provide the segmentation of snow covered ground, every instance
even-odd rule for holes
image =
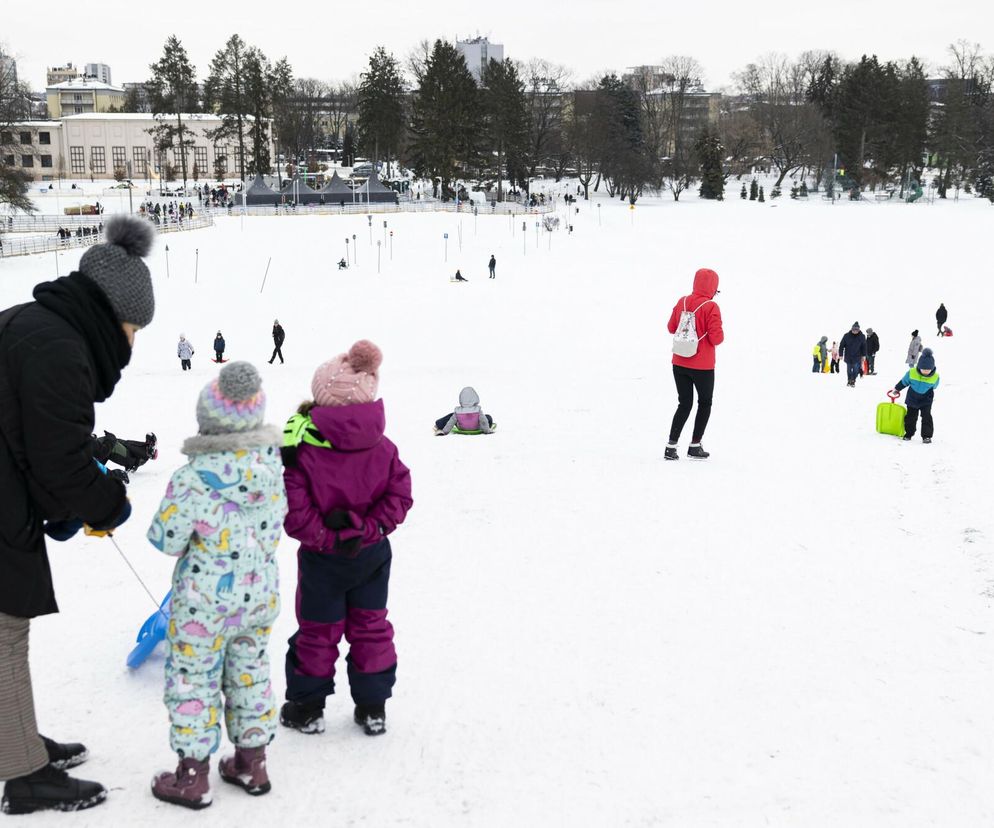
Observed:
[[[217,781],[211,819],[356,825],[980,826],[994,822],[994,726],[991,715],[994,574],[989,444],[982,426],[991,411],[989,312],[994,303],[988,251],[994,208],[973,199],[930,205],[742,202],[730,181],[730,200],[720,205],[695,200],[581,203],[572,234],[541,235],[501,218],[461,218],[451,215],[388,215],[395,253],[375,269],[383,218],[350,217],[220,218],[215,228],[160,238],[151,260],[159,308],[113,398],[98,409],[98,426],[128,437],[157,432],[162,454],[132,478],[133,517],[115,539],[157,595],[167,590],[172,562],[145,542],[144,532],[194,423],[195,395],[218,367],[208,362],[215,330],[224,331],[230,355],[263,368],[271,421],[280,424],[307,395],[316,364],[368,336],[385,351],[381,385],[390,434],[413,473],[415,507],[395,536],[390,608],[401,662],[385,738],[367,739],[354,724],[345,685],[328,703],[326,734],[312,738],[281,729],[271,749],[272,794],[257,800]],[[137,673],[123,663],[151,603],[108,540],[76,539],[51,550],[62,613],[33,624],[32,662],[40,726],[53,737],[86,740],[93,756],[81,773],[113,788],[108,804],[73,817],[39,816],[31,824],[181,825],[191,814],[153,800],[147,788],[153,771],[170,765],[160,652]],[[719,349],[714,412],[705,442],[710,461],[663,463],[663,448],[675,401],[665,320],[701,265],[719,271],[726,341]],[[930,446],[874,434],[874,408],[904,372],[903,356],[914,327],[935,350],[942,381],[934,408],[937,435]],[[821,334],[837,341],[855,319],[881,335],[878,373],[848,390],[843,377],[811,374],[809,353]],[[433,437],[430,422],[449,410],[465,384],[473,384],[501,429],[488,438]],[[0,262],[0,307],[26,300],[34,283],[55,276],[51,254]],[[295,627],[290,599],[273,635],[274,681],[281,692],[284,643]],[[267,366],[274,317],[286,328],[286,365]],[[193,373],[181,373],[174,343],[182,331],[197,348]],[[286,600],[295,585],[295,543],[285,538],[281,563]],[[936,339],[933,314],[944,301],[955,337]],[[359,243],[358,268],[335,270],[353,232]],[[81,254],[69,250],[59,261],[66,274]],[[497,280],[485,278],[489,254],[497,255]],[[451,285],[456,266],[471,281]]]

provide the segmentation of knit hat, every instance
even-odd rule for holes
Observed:
[[[851,329],[854,329],[859,330],[860,328],[858,321],[856,321],[852,324]]]
[[[315,403],[320,406],[336,406],[372,402],[377,396],[379,375],[378,369],[382,361],[382,353],[376,345],[367,340],[360,340],[353,344],[348,353],[339,355],[319,366],[313,377],[311,388]]]
[[[261,388],[261,378],[255,367],[249,362],[240,361],[230,363],[224,366],[217,377],[205,386],[199,396],[197,406],[197,420],[201,434],[222,434],[258,429],[264,422],[266,397]]]
[[[871,328],[867,328],[867,333],[869,334],[873,334],[873,329]]]
[[[916,337],[919,335],[919,331],[916,329],[912,331],[912,337]]]
[[[104,242],[93,246],[86,251],[80,260],[79,271],[96,283],[107,297],[119,322],[127,322],[144,329],[152,320],[155,308],[153,288],[150,272],[142,258],[149,254],[154,238],[154,233],[151,223],[133,216],[121,215],[108,219],[104,232]]]
[[[933,352],[930,348],[925,348],[919,358],[917,366],[919,370],[934,370],[936,366],[935,360]]]

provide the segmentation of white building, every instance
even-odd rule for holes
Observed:
[[[486,37],[477,37],[469,40],[456,40],[456,49],[462,54],[469,69],[478,85],[481,84],[483,72],[491,59],[501,63],[504,59],[504,48],[502,44],[490,43]]]
[[[100,63],[86,63],[84,70],[84,76],[88,78],[93,78],[105,84],[112,85],[111,74],[111,69],[108,64]]]
[[[64,66],[47,67],[46,76],[46,86],[51,87],[78,78],[80,74],[79,70],[70,61]]]

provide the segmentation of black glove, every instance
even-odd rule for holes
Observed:
[[[340,509],[335,509],[330,511],[323,516],[323,522],[326,528],[337,531],[345,529],[360,529],[361,525],[357,526],[353,520],[352,514],[348,510]]]
[[[45,524],[44,529],[45,534],[57,541],[66,541],[73,537],[83,526],[83,522],[78,519],[71,519],[60,521],[50,521]]]
[[[362,538],[358,536],[344,541],[338,537],[334,548],[336,552],[350,557],[356,557],[360,550],[362,542]]]
[[[129,484],[130,480],[126,471],[117,469],[112,470],[108,470],[107,475],[112,478],[119,480],[125,484]]]

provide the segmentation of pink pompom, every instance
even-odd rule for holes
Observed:
[[[382,362],[382,353],[376,345],[368,340],[360,340],[353,344],[348,353],[348,362],[354,371],[359,372],[375,373]]]

